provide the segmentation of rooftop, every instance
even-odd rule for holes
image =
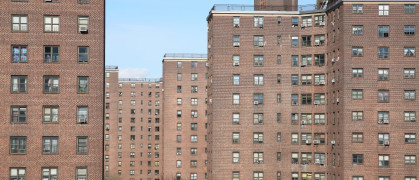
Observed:
[[[167,53],[165,54],[163,59],[205,59],[206,61],[207,57],[208,59],[207,54],[202,54],[186,53]]]
[[[118,66],[108,65],[106,65],[105,68],[105,70],[118,70]]]
[[[118,78],[119,82],[140,82],[155,83],[161,82],[164,80],[161,78],[119,78],[119,80]]]
[[[316,4],[312,4],[293,6],[265,6],[260,8],[256,6],[256,9],[254,5],[234,4],[215,4],[211,10],[212,11],[261,11],[263,12],[270,11],[270,9],[297,9],[297,11],[313,11],[317,10],[316,8]],[[277,10],[271,10],[274,11],[279,11]]]

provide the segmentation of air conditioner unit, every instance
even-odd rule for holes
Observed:
[[[261,119],[257,122],[260,124],[263,124],[263,119]]]
[[[45,2],[52,2],[52,0],[45,0]]]
[[[79,121],[79,123],[87,123],[87,119],[85,118],[80,118]]]
[[[233,45],[235,47],[239,47],[240,46],[240,42],[234,42]]]
[[[195,114],[194,113],[193,118],[197,118],[197,114]]]
[[[260,103],[258,101],[254,101],[254,105],[258,105]]]
[[[87,33],[88,32],[88,28],[86,27],[80,27],[79,29],[80,33]]]
[[[311,140],[306,140],[306,145],[310,145],[311,144]]]
[[[331,82],[334,83],[335,83],[335,79],[332,79]]]
[[[316,145],[320,144],[320,140],[315,140],[314,139],[313,144]]]
[[[304,125],[308,123],[304,120],[302,120],[301,123],[301,125]]]
[[[236,28],[239,28],[241,26],[238,24],[234,24],[235,29]]]
[[[338,99],[337,97],[336,102],[339,103],[339,98]]]
[[[320,44],[320,40],[315,40],[314,44],[315,46],[319,46]]]
[[[258,24],[259,29],[260,28],[263,28],[264,25],[262,24]]]
[[[388,119],[384,119],[383,123],[385,124],[389,124],[389,120]]]
[[[307,62],[303,62],[301,65],[301,67],[303,67],[307,66]]]
[[[303,24],[301,24],[301,28],[307,27]]]
[[[416,121],[416,118],[414,117],[410,117],[410,121]]]
[[[298,27],[298,24],[292,24],[292,27]]]
[[[337,57],[336,61],[339,61],[340,59],[340,57]]]
[[[325,85],[325,81],[320,81],[319,84],[321,85]]]
[[[264,42],[258,42],[258,46],[261,47],[263,47],[264,46]]]
[[[389,146],[390,144],[391,143],[387,140],[385,140],[384,143],[385,146]]]
[[[240,65],[239,62],[233,62],[233,66],[239,66]]]
[[[320,101],[314,101],[314,105],[319,105],[320,103]]]
[[[335,145],[336,142],[334,141],[336,140],[332,140],[331,143],[333,145]]]
[[[332,58],[331,62],[335,62],[335,58]]]
[[[320,22],[320,26],[324,26],[325,24],[325,22]]]
[[[181,153],[179,152],[175,153],[178,155],[181,155]]]
[[[315,164],[320,164],[320,159],[315,159],[314,165]]]

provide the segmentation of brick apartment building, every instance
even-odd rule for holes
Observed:
[[[0,130],[1,134],[0,139],[3,145],[0,151],[2,158],[0,162],[0,179],[20,180],[25,179],[102,179],[103,173],[103,123],[104,49],[104,0],[1,0],[0,5],[0,54],[0,80],[2,85],[0,89],[1,99],[0,103],[1,121]]]
[[[206,179],[207,175],[206,163],[207,157],[207,86],[207,56],[200,54],[165,54],[163,61],[163,79],[164,85],[163,102],[163,157],[164,163],[163,167],[164,175],[164,179],[171,180],[189,179],[193,180],[202,179]]]
[[[386,180],[394,179],[415,180],[419,176],[416,158],[419,154],[416,136],[419,132],[416,117],[418,103],[415,92],[419,86],[415,73],[418,66],[415,50],[419,43],[415,30],[418,25],[419,13],[415,10],[419,1],[371,1],[342,0],[338,1],[319,1],[317,6],[323,8],[309,10],[302,6],[294,8],[300,11],[266,11],[257,10],[260,4],[256,3],[255,7],[215,5],[208,16],[208,100],[208,179],[250,179],[259,180],[266,179],[367,180],[371,179]]]
[[[117,67],[113,66],[107,66],[105,72],[105,134],[104,160],[105,162],[104,179],[109,180],[157,180],[162,179],[163,170],[162,141],[163,128],[162,115],[163,100],[161,79],[119,78],[119,71]]]

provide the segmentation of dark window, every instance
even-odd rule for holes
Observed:
[[[26,123],[27,115],[27,107],[25,106],[11,106],[11,123]]]
[[[43,154],[58,154],[58,137],[43,137]]]
[[[26,141],[27,141],[26,137],[10,137],[10,153],[13,154],[26,154]]]
[[[78,62],[81,63],[87,63],[89,60],[89,47],[80,46],[79,48],[78,46]]]
[[[47,63],[58,63],[59,61],[59,46],[45,46],[44,49],[44,62]]]
[[[16,63],[17,62],[26,62],[28,61],[27,52],[27,46],[23,45],[16,45],[12,46],[12,62]]]
[[[87,154],[88,152],[88,137],[77,137],[77,154]]]

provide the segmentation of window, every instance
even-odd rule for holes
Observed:
[[[43,152],[41,153],[46,154],[58,154],[58,137],[43,137]]]
[[[312,16],[304,16],[306,17],[302,17],[302,27],[311,27],[312,25]]]
[[[353,111],[352,114],[352,120],[355,121],[362,121],[363,119],[363,111]]]
[[[298,144],[299,137],[298,133],[292,133],[291,136],[291,144]]]
[[[292,164],[298,164],[299,159],[298,156],[298,152],[292,152],[291,161],[292,159]],[[298,179],[299,178],[295,179],[298,180]],[[298,178],[298,173],[297,176]]]
[[[191,105],[195,105],[194,106],[198,105],[198,99],[196,98],[191,98]]]
[[[23,136],[16,136],[14,137],[10,137],[10,154],[26,154],[26,150],[27,144],[26,146],[27,138]]]
[[[416,156],[414,155],[405,155],[405,165],[415,165],[416,163]]]
[[[232,155],[233,160],[231,161],[234,163],[239,163],[240,161],[240,153],[238,152],[233,152]]]
[[[182,67],[182,63],[183,62],[179,61],[177,63],[177,68],[181,68]]]
[[[378,123],[381,124],[388,124],[389,122],[389,112],[387,111],[379,111],[378,114]]]
[[[291,45],[293,47],[298,47],[299,39],[298,41],[298,36],[292,36],[291,40],[292,38]]]
[[[387,47],[379,47],[378,50],[378,58],[381,59],[388,59],[389,57],[389,48]]]
[[[12,93],[23,93],[27,92],[27,76],[13,76],[11,77],[12,81],[11,89]]]
[[[262,144],[263,142],[263,133],[261,132],[255,132],[257,133],[253,133],[253,143],[256,144]]]
[[[352,26],[352,34],[355,35],[362,35],[363,33],[363,26],[361,25],[355,25],[357,26]]]
[[[59,76],[44,76],[44,93],[59,93]]]
[[[299,18],[297,17],[292,17],[292,27],[298,27],[299,22]]]
[[[314,133],[314,140],[317,141],[315,140],[319,141],[320,146],[321,145],[324,145],[325,143],[325,138],[326,138],[324,133]],[[314,144],[316,144],[315,142]]]
[[[235,144],[239,144],[240,142],[240,133],[236,132],[233,132],[232,135],[232,143]]]
[[[389,69],[378,69],[378,80],[384,81],[389,80]]]
[[[253,174],[253,180],[264,180],[264,173],[259,171],[254,171]]]
[[[240,56],[238,55],[234,55],[233,58],[233,64],[234,66],[238,66],[240,63]]]
[[[354,154],[352,155],[353,159],[353,164],[363,164],[363,154]]]
[[[254,102],[254,105],[263,104],[264,102],[263,98],[263,94],[261,93],[254,93],[254,100],[253,98]]]
[[[42,180],[54,180],[58,179],[58,169],[56,168],[51,168],[47,167],[49,168],[42,168]]]
[[[415,90],[405,90],[404,93],[404,99],[407,100],[414,100],[415,98]]]
[[[404,50],[404,56],[408,56],[412,57],[415,56],[415,48],[413,47],[405,47]]]
[[[301,78],[301,85],[312,85],[312,76],[310,75],[302,75]]]
[[[311,47],[311,36],[302,36],[302,46],[305,47]]]
[[[237,105],[240,104],[240,94],[233,94],[233,105]]]
[[[389,26],[378,26],[378,37],[389,37]]]
[[[59,61],[59,46],[44,46],[44,62],[47,63],[58,63]]]
[[[363,141],[363,133],[361,132],[356,132],[352,133],[352,142],[355,143],[362,143]]]
[[[379,161],[379,167],[389,167],[390,163],[389,155],[379,155],[379,159],[378,157]]]
[[[405,136],[405,143],[408,144],[415,144],[416,142],[416,134],[410,133],[406,133]]]
[[[379,133],[378,136],[378,144],[381,145],[389,145],[390,142],[389,141],[390,137],[389,139],[389,134],[387,133]]]
[[[76,179],[79,180],[87,180],[88,175],[87,168],[88,167],[77,167],[76,170]]]
[[[58,118],[59,116],[58,112],[59,112],[58,110],[58,106],[44,106],[43,109],[43,123],[58,123]]]
[[[315,35],[314,38],[314,45],[317,46],[324,46],[325,44],[325,35]]]
[[[182,112],[183,111],[179,110],[177,112],[177,117],[180,118],[182,117]]]
[[[312,104],[312,94],[301,94],[301,104],[306,105],[308,105]]]
[[[60,27],[59,20],[59,16],[44,16],[44,31],[47,32],[59,32],[60,30],[59,25]]]
[[[232,174],[232,180],[240,180],[240,172],[236,171],[233,171]]]
[[[264,22],[264,17],[259,16],[255,16],[254,19],[254,27],[256,27],[263,28]]]
[[[412,177],[405,177],[405,180],[416,180],[416,176]]]
[[[256,125],[259,124],[263,124],[264,119],[263,114],[264,113],[254,113],[253,116],[254,123],[252,123]]]
[[[312,143],[312,134],[310,133],[301,133],[301,144],[304,145],[302,144],[306,144],[308,145]]]
[[[11,168],[10,169],[10,180],[25,180],[26,178],[26,168],[20,167],[13,167]]]
[[[89,47],[83,46],[79,46],[78,49],[78,62],[81,63],[87,63],[89,60]]]
[[[302,68],[304,66],[311,66],[312,64],[312,56],[310,55],[303,55],[301,56],[302,58],[301,64]]]
[[[254,58],[254,66],[263,66],[264,64],[264,56],[262,55],[255,55]]]
[[[238,113],[233,113],[233,124],[240,124],[240,114]]]
[[[378,93],[378,102],[389,102],[389,91],[387,90],[379,90]]]
[[[182,93],[182,86],[177,86],[177,93]]]
[[[78,93],[80,93],[84,94],[89,92],[88,85],[88,77],[83,77],[79,76],[78,79]]]
[[[84,106],[80,106],[78,107],[77,108],[77,123],[87,123],[88,121],[88,107]]]
[[[319,74],[315,75],[314,76],[315,85],[324,85],[325,83],[325,75]]]
[[[323,15],[316,15],[318,16],[314,16],[315,26],[324,26],[325,24],[325,16]]]
[[[27,115],[27,107],[25,106],[11,106],[11,123],[26,123]]]
[[[190,180],[197,180],[197,173],[191,173],[190,177],[191,175]],[[192,160],[191,162],[191,168],[192,166]],[[196,162],[196,161],[195,160],[195,162]],[[196,165],[195,166],[196,168]]]
[[[15,32],[27,32],[28,30],[28,19],[27,15],[12,15],[12,31]]]
[[[235,47],[239,47],[240,45],[240,36],[238,35],[234,35],[233,38],[233,46]]]
[[[234,16],[233,19],[233,27],[240,27],[240,17],[236,16]]]
[[[89,17],[83,16],[79,16],[78,19],[78,32],[82,34],[88,34],[89,24]]]
[[[379,16],[388,16],[389,14],[389,5],[378,5]]]
[[[325,123],[325,114],[315,114],[314,117],[314,123],[317,125],[324,125]]]
[[[299,62],[298,56],[293,55],[292,58],[292,65],[293,67],[298,66],[298,60]]]
[[[324,105],[325,103],[325,94],[321,93],[317,93],[315,94],[314,95],[314,105]]]
[[[263,152],[254,152],[253,155],[253,163],[256,164],[263,164],[264,159],[263,158]]]
[[[191,93],[197,93],[198,91],[198,86],[191,86]]]
[[[364,180],[364,177],[362,176],[354,176],[353,175],[352,180]]]
[[[279,131],[277,134],[277,142],[280,142],[281,140],[281,133]]]
[[[352,56],[363,56],[363,48],[361,47],[352,47]]]
[[[80,136],[78,137],[77,138],[77,154],[87,154],[88,152],[88,137],[82,136],[84,137]]]
[[[325,58],[324,54],[315,54],[314,57],[314,65],[323,66],[325,65]]]
[[[263,75],[259,74],[255,74],[257,75],[254,75],[254,84],[255,86],[262,85],[263,85],[263,81],[264,75],[262,74]]]
[[[298,113],[292,113],[291,116],[291,124],[293,125],[297,125],[298,124],[299,116],[298,118]]]
[[[352,73],[352,77],[356,78],[363,77],[363,69],[361,68],[354,68],[353,70],[352,68],[353,75]]]
[[[16,45],[12,46],[12,61],[13,63],[20,62],[26,62],[28,61],[27,54],[27,46],[21,45]]]
[[[298,105],[298,94],[292,94],[291,97],[292,95],[291,100],[291,105]]]
[[[386,176],[379,176],[378,180],[390,180],[390,177]]]
[[[355,14],[359,14],[363,13],[363,5],[361,4],[356,4],[352,5],[352,13]]]
[[[238,74],[233,74],[233,85],[239,85],[240,83],[240,75]]]
[[[264,45],[264,36],[254,36],[254,46],[256,46],[263,47]]]
[[[277,44],[280,45],[281,43],[281,36],[277,36]]]
[[[191,81],[197,81],[198,79],[198,74],[194,73],[192,73],[191,76]]]
[[[415,13],[415,4],[405,4],[404,7],[404,11],[406,14],[410,14]]]
[[[408,25],[404,26],[404,34],[407,35],[414,35],[415,33],[415,26],[413,25]]]
[[[281,94],[277,94],[277,103],[280,103],[281,101]]]
[[[408,111],[404,112],[404,121],[413,122],[417,121],[416,120],[416,112],[411,111]]]
[[[352,99],[356,99],[354,100],[358,99],[362,99],[363,98],[363,94],[362,89],[352,89]]]
[[[196,143],[197,141],[197,136],[195,135],[191,135],[191,143]]]

